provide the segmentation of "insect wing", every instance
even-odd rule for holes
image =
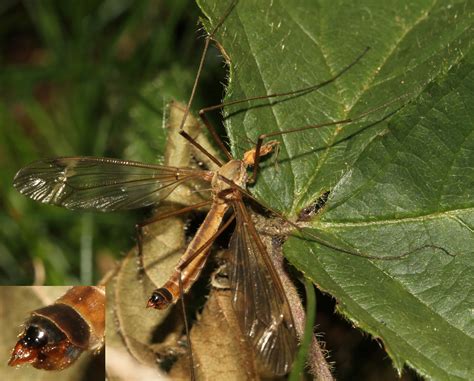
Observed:
[[[259,237],[247,211],[242,201],[237,201],[233,203],[236,216],[236,228],[230,242],[231,260],[230,281],[233,292],[233,303],[242,330],[249,338],[253,346],[266,368],[277,375],[282,375],[288,372],[294,360],[297,345],[295,328],[289,305],[281,283],[265,248]]]
[[[204,172],[200,170],[186,169],[156,165],[150,165],[137,162],[107,158],[85,157],[62,157],[37,161],[21,169],[14,178],[14,187],[21,193],[39,202],[65,207],[71,209],[93,209],[107,211],[138,208],[154,204],[165,198],[179,185],[183,182],[195,178],[202,178]]]

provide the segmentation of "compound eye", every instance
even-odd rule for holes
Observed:
[[[43,329],[36,326],[29,326],[26,331],[24,336],[22,339],[23,344],[28,347],[33,348],[38,348],[44,346],[48,343],[48,336],[47,331]]]
[[[150,302],[155,305],[160,303],[163,299],[163,296],[162,298],[161,294],[155,292],[151,295],[150,300]]]
[[[147,307],[150,307],[158,309],[163,309],[167,307],[172,303],[173,297],[169,290],[165,288],[161,288],[156,290],[155,290],[150,297],[147,304]]]

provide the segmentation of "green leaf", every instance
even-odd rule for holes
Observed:
[[[473,3],[468,1],[383,1],[293,1],[239,1],[216,35],[231,62],[227,100],[295,90],[329,79],[354,60],[367,46],[371,48],[361,61],[333,83],[309,94],[281,99],[245,103],[226,109],[228,131],[233,152],[238,158],[262,134],[369,114],[358,123],[321,128],[280,136],[281,147],[277,168],[268,160],[252,191],[263,203],[281,211],[291,219],[326,192],[331,191],[327,203],[311,221],[312,235],[317,235],[333,245],[356,252],[378,256],[395,256],[410,252],[408,256],[394,260],[372,260],[353,256],[306,239],[291,238],[286,245],[286,257],[319,287],[337,297],[340,312],[357,325],[381,340],[399,372],[406,363],[423,375],[435,379],[473,379],[472,355],[474,348],[473,290],[474,204],[474,148],[473,121],[474,100]],[[226,3],[201,1],[201,6],[213,26],[225,10]]]

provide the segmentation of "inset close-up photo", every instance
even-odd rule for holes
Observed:
[[[0,368],[0,373],[5,380],[57,380],[59,376],[63,380],[102,380],[105,376],[104,340],[105,322],[105,288],[90,286],[65,287],[61,286],[1,286],[0,291],[0,304],[2,331],[2,350]]]

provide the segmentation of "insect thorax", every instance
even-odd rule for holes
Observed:
[[[231,160],[222,166],[215,174],[212,181],[212,188],[213,192],[216,196],[222,198],[222,197],[229,198],[226,196],[232,197],[231,194],[236,193],[231,190],[235,190],[230,182],[240,187],[245,187],[247,180],[247,168],[244,162],[240,160]]]

